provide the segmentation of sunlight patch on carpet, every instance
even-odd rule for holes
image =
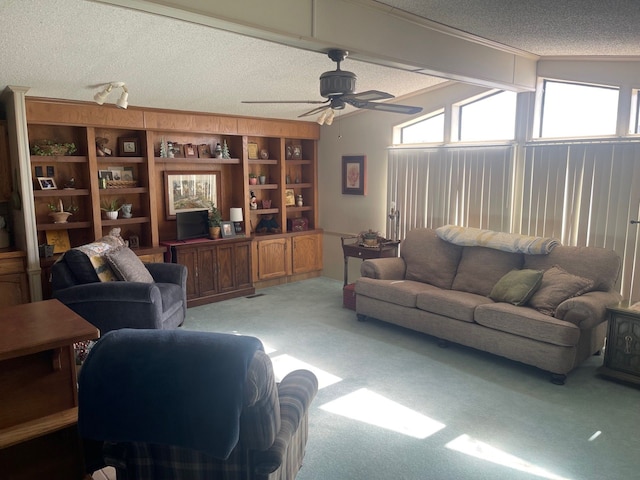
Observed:
[[[419,439],[427,438],[447,426],[369,390],[364,388],[320,406],[323,410],[386,429]]]
[[[318,380],[318,388],[320,389],[336,383],[342,381],[342,379],[319,368],[304,362],[286,354],[282,354],[271,359],[276,377],[276,381],[279,382],[289,373],[295,370],[302,369],[309,370],[315,374]]]
[[[509,454],[464,434],[446,444],[446,447],[453,450],[484,460],[543,478],[551,480],[570,480],[565,477],[559,476],[519,458]]]

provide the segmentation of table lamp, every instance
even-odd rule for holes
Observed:
[[[234,226],[236,235],[239,235],[243,233],[242,225],[243,219],[243,215],[242,208],[236,207],[232,207],[230,210],[230,221],[234,223]]]

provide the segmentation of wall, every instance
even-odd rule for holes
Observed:
[[[412,118],[405,115],[361,110],[343,117],[337,115],[331,126],[322,125],[319,146],[319,173],[320,225],[324,230],[324,275],[336,279],[343,279],[343,258],[340,236],[356,234],[364,230],[373,229],[387,235],[387,148],[393,143],[393,126],[406,122]],[[447,103],[455,102],[487,90],[480,87],[452,82],[436,87],[420,95],[401,100],[397,103],[423,106],[423,114],[445,107]],[[365,155],[367,159],[367,192],[366,196],[343,195],[341,179],[342,170],[341,159],[343,155]],[[359,277],[359,260],[349,259],[349,282]]]
[[[392,144],[393,127],[412,118],[402,115],[361,110],[343,117],[337,116],[332,126],[322,126],[319,147],[319,172],[320,226],[325,229],[324,248],[324,275],[336,279],[343,279],[343,258],[340,240],[342,235],[355,234],[370,228],[385,233],[387,222],[387,195],[386,191],[387,165],[386,149]],[[553,79],[595,83],[621,87],[619,115],[621,125],[620,134],[626,134],[629,118],[629,106],[632,88],[640,88],[640,61],[629,59],[604,60],[586,59],[577,60],[563,58],[538,61],[538,75]],[[407,99],[402,99],[398,103],[423,106],[423,115],[487,90],[480,87],[459,83],[449,82]],[[355,154],[367,155],[367,196],[341,195],[341,156]],[[523,120],[522,124],[533,125],[533,98],[522,98],[521,107],[527,111],[529,118]],[[359,261],[352,258],[349,262],[349,282],[359,277]],[[524,138],[524,131],[517,138]]]

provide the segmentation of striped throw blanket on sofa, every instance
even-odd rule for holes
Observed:
[[[560,243],[557,239],[551,238],[538,237],[473,228],[447,225],[436,229],[436,234],[442,239],[450,243],[465,246],[481,246],[509,252],[518,252],[533,255],[544,255],[549,253]]]

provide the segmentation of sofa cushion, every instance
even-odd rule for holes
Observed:
[[[593,290],[609,291],[614,289],[617,281],[621,263],[619,255],[612,250],[596,247],[559,246],[547,255],[525,255],[524,268],[539,270],[547,270],[553,266],[557,265],[572,274],[593,280]]]
[[[416,308],[416,295],[426,290],[438,290],[438,288],[424,283],[407,280],[381,280],[361,277],[356,281],[355,290],[357,295],[362,295],[395,304],[412,308]]]
[[[514,305],[524,305],[536,291],[540,285],[543,276],[543,272],[539,270],[524,269],[522,270],[513,270],[504,275],[494,286],[489,296],[492,299],[497,302],[503,302],[510,303]]]
[[[409,231],[401,246],[401,256],[406,262],[406,279],[430,284],[441,288],[450,289],[455,276],[462,249],[462,247],[445,242],[438,237],[433,229],[422,228]]]
[[[467,322],[474,322],[474,311],[477,306],[487,303],[493,303],[493,301],[485,296],[459,291],[433,288],[417,294],[416,307],[419,309],[451,318]]]
[[[568,273],[568,272],[556,265],[545,271],[539,288],[529,300],[528,305],[547,315],[553,315],[557,306],[565,300],[580,295],[589,291],[593,288],[593,280]]]
[[[520,336],[547,343],[562,346],[574,346],[578,344],[581,330],[574,324],[545,315],[531,308],[520,306],[516,306],[506,303],[481,304],[476,308],[474,318],[477,323],[486,327]]]
[[[514,269],[521,269],[523,261],[523,254],[506,252],[484,247],[464,247],[455,277],[452,285],[452,289],[487,296],[490,294],[494,286],[505,274]]]
[[[107,262],[119,280],[133,282],[154,283],[154,279],[139,258],[130,248],[124,246],[108,251],[105,255]]]

